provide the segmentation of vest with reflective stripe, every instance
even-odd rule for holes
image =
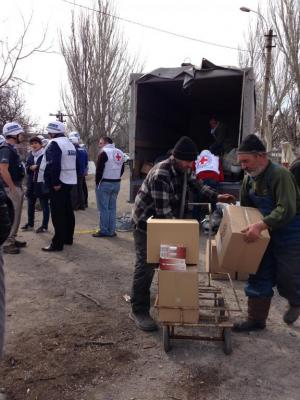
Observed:
[[[77,183],[76,162],[76,150],[74,146],[67,137],[59,137],[53,139],[58,145],[62,153],[61,160],[61,170],[59,179],[62,183],[73,185]]]
[[[209,151],[207,150],[203,150],[199,155],[197,158],[195,165],[196,171],[196,175],[197,175],[201,172],[208,171],[212,171],[217,173],[218,174],[220,173],[219,166],[219,157],[216,156]]]
[[[120,179],[121,172],[122,166],[124,162],[124,155],[122,151],[116,148],[114,144],[109,144],[104,146],[102,151],[104,151],[109,159],[106,161],[102,179]]]

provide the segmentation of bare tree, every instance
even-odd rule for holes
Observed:
[[[32,21],[32,14],[27,23],[24,19],[22,15],[21,16],[23,27],[22,32],[14,44],[10,44],[7,39],[5,40],[0,40],[0,88],[5,87],[9,84],[11,85],[12,83],[16,84],[20,83],[25,82],[16,72],[18,64],[22,61],[29,58],[33,54],[39,52],[48,52],[50,48],[43,48],[46,36],[46,29],[44,32],[40,41],[35,45],[27,47],[26,43],[26,39],[29,32]]]
[[[268,101],[268,119],[273,141],[273,145],[278,146],[281,141],[286,140],[295,145],[297,144],[297,111],[299,120],[300,106],[299,102],[300,86],[300,55],[299,51],[300,41],[300,7],[299,0],[269,0],[267,9],[270,10],[266,16],[269,26],[274,28],[276,36],[276,48],[272,50],[272,56],[273,60],[271,70],[270,89]],[[240,56],[241,65],[246,66],[253,66],[256,74],[258,100],[262,98],[263,78],[265,67],[265,58],[262,52],[264,44],[262,40],[267,27],[263,25],[263,20],[259,17],[254,33],[250,28],[247,39],[248,47],[250,54],[246,57]],[[260,120],[260,101],[258,101],[258,120]]]
[[[127,51],[127,44],[115,20],[111,15],[115,14],[113,7],[109,1],[98,0],[95,7],[95,12],[80,11],[77,18],[73,12],[70,35],[66,40],[61,33],[60,40],[61,50],[66,62],[68,73],[69,89],[63,88],[62,93],[62,100],[67,114],[71,114],[70,118],[74,128],[78,130],[89,148],[93,158],[97,153],[97,143],[100,135],[108,135],[124,148],[128,146],[128,115],[129,93],[129,74],[135,69],[136,61],[130,58]]]
[[[11,121],[16,120],[21,123],[21,124],[25,129],[31,124],[29,120],[28,116],[26,116],[25,107],[25,101],[23,97],[20,92],[20,88],[19,85],[12,86],[6,85],[6,87],[0,88],[0,131],[2,131],[3,126],[7,121]]]

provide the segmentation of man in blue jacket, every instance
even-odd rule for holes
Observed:
[[[71,142],[74,146],[76,150],[76,158],[77,180],[77,185],[73,187],[71,194],[72,200],[73,210],[85,210],[85,200],[83,187],[83,183],[88,167],[88,155],[87,151],[85,147],[79,147],[79,139],[77,136],[70,134],[69,138]]]

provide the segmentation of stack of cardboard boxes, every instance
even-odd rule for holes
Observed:
[[[149,218],[147,225],[147,261],[150,263],[160,263],[160,268],[158,271],[158,319],[164,322],[193,323],[197,323],[199,318],[198,277],[199,245],[199,223],[195,220],[155,219]],[[186,265],[185,269],[181,269],[183,260]]]
[[[199,250],[199,223],[195,220],[157,219],[150,218],[147,222],[147,262],[161,264],[158,273],[158,319],[164,322],[197,323],[199,319],[198,276]],[[253,208],[234,206],[229,206],[225,209],[221,224],[215,240],[210,241],[211,245],[207,247],[206,262],[206,271],[212,273],[214,278],[223,277],[227,278],[225,273],[229,273],[232,279],[246,280],[249,273],[256,272],[270,239],[267,231],[263,231],[259,240],[252,243],[246,243],[242,231],[248,225],[259,221],[263,218],[258,210]]]

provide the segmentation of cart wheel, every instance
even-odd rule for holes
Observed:
[[[164,350],[166,353],[170,351],[171,347],[170,340],[170,330],[169,326],[163,326],[163,344]]]
[[[225,305],[224,298],[218,298],[217,301],[218,299],[217,303],[218,301],[218,307],[225,307]],[[221,317],[225,316],[225,310],[223,309],[221,310],[220,311],[220,315]]]
[[[232,346],[231,329],[229,328],[224,328],[223,333],[223,350],[226,355],[230,355],[232,352]]]

